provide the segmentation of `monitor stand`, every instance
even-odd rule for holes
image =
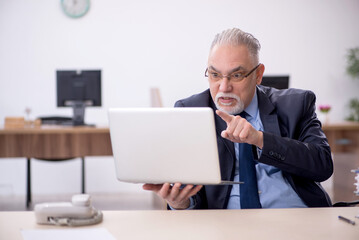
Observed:
[[[82,101],[73,101],[72,108],[73,106],[73,125],[76,126],[85,125],[84,121],[84,117],[85,111],[86,103]]]
[[[84,119],[85,112],[85,108],[88,106],[93,106],[93,105],[92,101],[87,100],[83,101],[79,100],[68,100],[70,101],[65,101],[65,106],[72,107],[73,109],[73,117],[71,122],[69,123],[71,124],[65,124],[63,125],[82,126],[96,126],[93,124],[85,124]]]

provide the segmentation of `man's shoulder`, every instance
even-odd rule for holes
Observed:
[[[200,93],[190,96],[190,97],[179,100],[175,103],[175,107],[210,107],[211,97],[209,89],[206,90]]]
[[[259,90],[260,91],[265,95],[273,102],[281,101],[294,100],[298,99],[299,100],[304,99],[311,100],[315,100],[315,95],[312,91],[308,90],[298,89],[294,88],[284,89],[277,89],[269,87],[262,86],[258,86]]]
[[[312,91],[292,88],[280,90],[274,88],[259,86],[257,91],[258,97],[258,102],[260,111],[264,114],[270,114],[274,111],[277,113],[278,117],[286,118],[302,116],[304,114],[312,114],[315,110],[315,103],[316,99],[315,95]]]

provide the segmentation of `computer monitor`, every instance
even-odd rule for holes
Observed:
[[[264,76],[262,77],[262,81],[261,85],[266,86],[273,87],[279,89],[287,89],[289,86],[289,76],[287,75],[283,75],[279,76]]]
[[[57,107],[73,107],[73,112],[72,125],[85,125],[84,121],[85,107],[92,106],[101,106],[101,70],[64,70],[56,70],[57,80]]]

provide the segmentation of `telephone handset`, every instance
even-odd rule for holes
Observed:
[[[60,225],[75,226],[96,224],[101,222],[103,217],[102,212],[94,208],[91,204],[91,199],[90,195],[86,194],[79,194],[72,197],[72,203],[68,202],[46,203],[36,204],[34,209],[37,223],[39,224]]]

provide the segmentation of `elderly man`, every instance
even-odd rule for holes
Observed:
[[[327,194],[319,184],[332,176],[333,168],[330,148],[315,113],[315,96],[312,92],[296,89],[278,90],[260,85],[265,68],[259,61],[260,43],[250,34],[235,28],[224,31],[216,36],[211,46],[208,61],[208,67],[205,74],[209,82],[209,89],[203,92],[176,102],[175,107],[211,107],[215,112],[215,119],[217,134],[217,140],[222,178],[226,180],[244,181],[244,184],[224,186],[195,186],[191,185],[181,186],[180,182],[173,185],[167,184],[160,185],[144,184],[143,189],[153,191],[166,200],[171,209],[221,209],[266,208],[321,207],[331,206],[331,202]]]

